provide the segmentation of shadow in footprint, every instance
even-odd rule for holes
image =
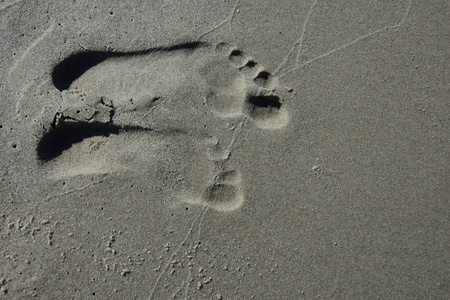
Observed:
[[[152,130],[134,126],[119,126],[108,123],[92,122],[71,122],[61,121],[54,127],[43,135],[37,146],[37,157],[42,162],[47,162],[56,158],[75,144],[79,143],[88,138],[99,136],[103,136],[107,137],[113,134],[117,135],[122,131],[150,131]]]
[[[280,99],[278,96],[274,95],[268,95],[266,96],[252,96],[248,98],[248,102],[254,105],[255,107],[266,108],[280,109],[281,108],[281,104]]]
[[[191,42],[189,43],[179,44],[168,47],[164,47],[152,48],[140,51],[124,52],[91,51],[75,53],[62,61],[55,66],[52,73],[52,80],[55,87],[60,91],[67,90],[74,81],[83,75],[86,71],[108,59],[115,57],[129,57],[149,54],[158,51],[162,52],[183,51],[192,51],[204,45],[202,42]]]

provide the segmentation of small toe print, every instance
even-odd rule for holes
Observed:
[[[287,122],[287,113],[282,104],[282,99],[278,96],[274,94],[270,94],[266,95],[249,95],[246,100],[244,107],[244,114],[254,121],[257,126],[266,129],[275,129],[283,127]]]
[[[233,49],[235,50],[232,50],[229,56],[230,61],[234,63],[235,65],[239,67],[244,65],[245,63],[245,59],[243,51],[242,51],[238,49]]]
[[[251,59],[247,61],[247,62],[244,66],[240,67],[239,68],[239,69],[242,73],[243,74],[248,77],[253,77],[255,74],[256,70],[256,66],[259,65],[253,60]]]
[[[250,60],[246,63],[245,67],[252,68],[256,66],[258,64],[252,60]]]
[[[267,71],[261,71],[254,79],[254,83],[259,86],[265,88],[269,88],[272,80],[272,75]]]

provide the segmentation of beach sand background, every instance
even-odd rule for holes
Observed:
[[[1,47],[0,124],[0,297],[7,299],[248,299],[370,298],[445,299],[449,296],[449,155],[449,2],[443,1],[262,1],[44,1],[0,0]]]

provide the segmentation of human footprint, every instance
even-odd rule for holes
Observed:
[[[177,173],[174,183],[165,186],[170,192],[178,196],[181,201],[210,207],[220,211],[234,210],[242,206],[244,199],[241,175],[230,159],[234,144],[242,127],[248,122],[259,128],[273,130],[283,127],[289,121],[283,98],[277,95],[277,78],[240,50],[222,42],[214,46],[197,42],[137,52],[84,52],[68,57],[55,67],[52,75],[54,84],[61,92],[61,106],[43,117],[41,138],[37,147],[38,158],[54,178],[59,178],[121,171],[146,176],[151,180],[164,180],[168,178],[157,178],[155,174],[161,174],[161,169],[168,168]]]

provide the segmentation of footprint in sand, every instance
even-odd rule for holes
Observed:
[[[43,166],[48,169],[51,177],[58,179],[69,177],[113,172],[123,172],[129,175],[145,176],[150,180],[161,183],[162,187],[185,202],[207,206],[220,211],[234,210],[242,206],[244,197],[239,170],[233,165],[232,150],[241,128],[250,122],[260,128],[271,130],[283,127],[288,122],[288,115],[283,103],[283,98],[276,94],[277,79],[242,51],[222,42],[215,46],[196,42],[137,52],[82,52],[68,57],[55,67],[52,74],[55,87],[61,91],[61,106],[43,116],[43,130],[37,148],[37,155]]]

